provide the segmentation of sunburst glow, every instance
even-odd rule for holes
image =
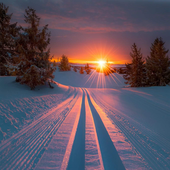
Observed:
[[[111,82],[111,78],[117,85],[121,83],[119,79],[116,75],[113,74],[117,72],[114,72],[110,64],[106,59],[106,61],[104,60],[99,60],[95,62],[97,63],[96,68],[95,70],[92,70],[92,72],[86,82],[86,83],[91,81],[90,86],[96,82],[96,88],[105,88],[106,86],[106,82],[110,82]],[[107,78],[107,81],[106,80]]]
[[[106,61],[100,60],[98,62],[99,67],[102,69],[105,67],[106,63]]]

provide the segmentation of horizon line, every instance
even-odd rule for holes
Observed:
[[[98,64],[98,63],[97,59],[96,61],[82,60],[70,59],[69,58],[69,63],[76,64],[88,64],[86,63],[91,64]],[[109,64],[124,64],[126,63],[118,62],[108,61]],[[57,60],[59,59],[54,58],[50,61],[60,62]]]

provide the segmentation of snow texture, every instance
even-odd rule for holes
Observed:
[[[98,169],[115,170],[132,169],[152,169],[156,170],[165,169],[170,169],[170,134],[169,132],[170,126],[169,122],[170,118],[170,86],[158,87],[133,88],[125,87],[124,80],[121,75],[115,73],[110,76],[105,76],[100,73],[92,72],[88,75],[73,71],[63,72],[55,71],[55,78],[56,83],[53,90],[46,86],[40,86],[31,91],[28,87],[15,82],[15,77],[0,77],[0,170],[13,169],[34,169],[38,170],[57,169],[72,169],[76,170],[85,169],[91,170]]]

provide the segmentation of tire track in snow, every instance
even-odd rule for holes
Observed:
[[[88,93],[87,92],[87,96],[89,104],[93,117],[96,129],[98,140],[99,143],[102,156],[104,168],[106,170],[115,169],[124,170],[125,168],[122,162],[114,145],[102,120],[99,114],[93,104],[90,98]]]
[[[4,144],[0,145],[0,155],[2,155],[0,159],[0,169],[29,169],[33,167],[41,156],[50,140],[64,120],[74,105],[77,99],[77,94],[72,98],[66,101],[68,102],[63,102],[63,105],[61,104],[55,109],[41,118],[34,122],[27,128],[24,129],[20,132],[12,137],[8,140],[8,144]]]

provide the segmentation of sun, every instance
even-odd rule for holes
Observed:
[[[98,63],[99,67],[102,69],[105,67],[106,61],[102,60],[99,60]]]

